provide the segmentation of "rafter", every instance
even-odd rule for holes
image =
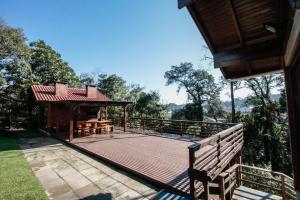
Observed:
[[[203,23],[200,21],[200,17],[196,16],[196,14],[192,6],[193,5],[188,5],[187,8],[189,11],[200,32],[202,35],[212,54],[215,53],[215,48],[212,44],[207,32],[205,28],[204,27]]]
[[[230,11],[234,22],[235,28],[240,40],[240,46],[243,46],[244,42],[241,31],[239,23],[237,19],[236,13],[234,7],[232,3],[232,0],[227,0],[227,1],[229,5]]]

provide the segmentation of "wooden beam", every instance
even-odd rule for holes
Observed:
[[[292,162],[294,179],[294,183],[296,192],[300,195],[300,148],[299,144],[300,138],[300,123],[299,125],[300,117],[300,78],[299,80],[300,74],[300,62],[294,66],[284,67],[287,98],[288,111],[289,125],[289,135],[292,157]],[[297,50],[300,51],[300,48]]]
[[[51,104],[48,104],[47,115],[47,130],[50,134],[51,130],[52,120],[51,121],[52,118],[51,111],[52,113]]]
[[[282,54],[282,47],[281,43],[276,40],[271,40],[273,41],[267,41],[263,43],[256,44],[249,46],[245,46],[242,48],[232,50],[213,54],[214,64],[214,68],[219,68],[234,65],[239,65],[246,62],[251,62],[256,60],[269,58],[276,57],[280,57]]]
[[[178,8],[180,9],[187,6],[187,5],[191,4],[194,0],[178,0]]]
[[[211,53],[215,53],[216,51],[216,50],[212,43],[211,42],[211,41],[207,32],[205,29],[204,25],[203,24],[200,20],[200,17],[197,17],[193,5],[188,5],[187,8],[191,15],[199,30],[201,34],[209,48],[211,52]]]
[[[105,106],[105,119],[108,120],[108,106]]]
[[[127,109],[127,105],[125,106],[123,106],[123,127],[125,133],[127,130],[127,122],[128,116]]]
[[[70,105],[69,110],[68,119],[69,117],[69,142],[71,143],[73,141],[74,127],[74,120],[73,122],[74,118],[73,120],[74,116],[73,107],[74,106]]]
[[[238,21],[237,18],[236,14],[235,9],[232,3],[232,0],[227,0],[227,2],[229,5],[230,12],[235,26],[236,31],[239,37],[240,42],[240,46],[242,47],[244,43],[244,41],[242,35],[240,26]]]

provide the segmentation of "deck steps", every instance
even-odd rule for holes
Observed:
[[[282,197],[274,195],[264,192],[260,191],[250,188],[242,186],[239,187],[234,190],[234,192],[232,198],[234,200],[281,200],[282,198]]]

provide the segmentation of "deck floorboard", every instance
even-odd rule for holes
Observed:
[[[192,141],[173,139],[166,137],[162,137],[151,135],[129,133],[125,133],[116,131],[114,134],[99,134],[78,138],[74,138],[73,145],[77,146],[92,153],[97,155],[98,157],[106,159],[123,167],[132,170],[134,173],[142,175],[143,177],[156,182],[162,185],[173,188],[177,190],[189,194],[189,181],[187,172],[188,166],[188,146],[194,143],[196,141]]]

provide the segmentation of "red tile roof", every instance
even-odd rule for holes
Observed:
[[[94,102],[109,101],[109,98],[103,94],[101,92],[97,91],[97,97],[95,98],[88,98],[86,95],[86,89],[84,88],[68,88],[68,95],[66,96],[56,96],[55,93],[55,86],[36,85],[32,85],[34,86],[31,86],[34,96],[37,102],[50,102],[69,101],[90,101]]]

